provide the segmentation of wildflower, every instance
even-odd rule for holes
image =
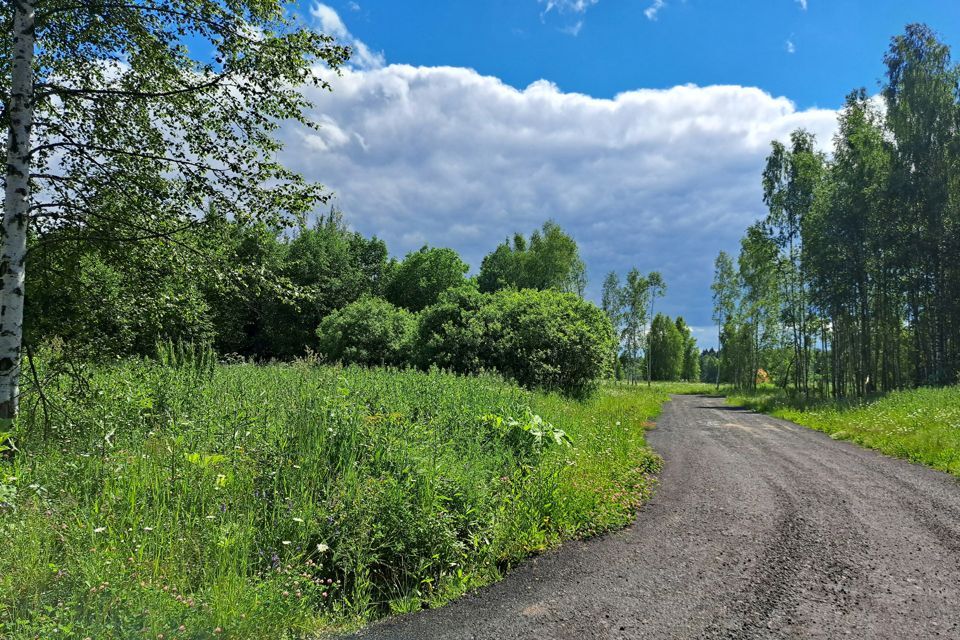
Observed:
[[[283,540],[281,544],[285,546],[287,546],[291,544],[291,541],[287,540]]]
[[[101,533],[105,531],[106,529],[106,527],[98,527],[93,530],[94,533]]]
[[[321,543],[317,545],[317,551],[320,553],[324,553],[329,550],[329,546],[323,543]]]
[[[222,631],[221,627],[216,627],[213,632],[214,634],[218,634],[222,633]]]

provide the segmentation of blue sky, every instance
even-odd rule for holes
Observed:
[[[760,195],[760,174],[770,142],[801,126],[814,132],[827,150],[845,93],[862,85],[875,94],[884,71],[882,60],[891,37],[911,21],[926,21],[951,45],[960,45],[960,0],[494,0],[472,1],[327,0],[300,4],[304,20],[357,49],[355,60],[327,93],[311,92],[319,133],[288,126],[281,133],[287,145],[282,160],[333,190],[352,227],[384,238],[397,256],[426,244],[453,247],[476,269],[482,256],[515,231],[528,232],[553,217],[580,242],[595,298],[606,271],[661,270],[669,291],[660,308],[671,315],[684,314],[703,346],[716,345],[709,290],[713,259],[721,248],[734,253],[745,227],[764,213]]]
[[[431,1],[427,0],[360,0],[356,3],[331,1],[357,37],[391,61],[428,66],[446,65],[470,67],[521,89],[543,77],[557,84],[562,90],[609,98],[620,92],[640,88],[667,88],[680,84],[735,84],[760,87],[773,94],[787,96],[802,106],[839,106],[846,92],[863,85],[874,91],[883,73],[882,57],[891,37],[909,22],[928,22],[952,43],[960,40],[960,2],[953,0],[809,0],[804,4],[796,0],[667,0],[653,13],[655,0],[599,0],[592,3],[558,2],[551,8],[536,0]]]

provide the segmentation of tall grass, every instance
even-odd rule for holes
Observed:
[[[960,387],[924,388],[894,392],[887,395],[861,400],[839,401],[828,399],[807,399],[768,389],[751,395],[729,395],[728,402],[774,415],[829,434],[836,439],[848,440],[887,454],[930,466],[960,477]]]
[[[493,377],[465,378],[446,374],[318,367],[305,364],[211,366],[207,358],[182,354],[165,362],[129,361],[90,369],[82,384],[63,376],[47,387],[49,423],[40,408],[29,402],[13,436],[19,452],[0,462],[0,638],[125,638],[299,638],[321,630],[355,626],[381,615],[434,606],[497,578],[518,559],[572,537],[594,534],[628,523],[650,488],[660,460],[646,447],[642,432],[667,396],[657,390],[611,388],[584,402],[529,393]]]

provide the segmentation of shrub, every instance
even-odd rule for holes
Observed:
[[[485,311],[488,329],[492,334],[495,368],[526,387],[560,391],[566,395],[583,396],[593,391],[601,379],[610,376],[611,364],[609,354],[614,348],[614,332],[608,319],[599,308],[575,295],[548,290],[544,291],[526,290],[518,291],[508,290],[493,294]]]
[[[332,361],[370,365],[386,365],[401,366],[411,363],[415,318],[410,312],[396,307],[383,299],[368,297],[348,305],[324,318],[317,331],[321,352]]]
[[[463,374],[475,374],[493,367],[491,337],[482,312],[490,298],[469,286],[444,292],[436,304],[427,308],[419,315],[418,338],[417,342],[419,363],[425,367],[435,365],[441,368]]]
[[[482,369],[494,369],[529,388],[555,390],[573,396],[582,396],[593,390],[600,379],[610,375],[609,353],[613,348],[613,329],[603,312],[594,305],[574,295],[548,290],[507,290],[488,295],[467,290],[458,290],[446,294],[438,304],[425,310],[420,319],[418,342],[421,364],[432,364],[463,373],[474,373]]]

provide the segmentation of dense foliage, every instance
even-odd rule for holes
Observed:
[[[559,390],[565,393],[580,396],[587,394],[612,373],[609,355],[614,345],[614,333],[608,320],[598,307],[573,294],[550,291],[508,290],[493,295],[485,309],[485,319],[492,342],[493,362],[497,370],[528,387]]]
[[[761,369],[770,373],[778,384],[808,395],[813,391],[855,397],[915,385],[952,383],[960,376],[960,185],[956,178],[960,158],[960,68],[951,61],[950,49],[925,25],[909,25],[904,34],[894,38],[885,59],[887,71],[882,110],[861,89],[850,94],[841,113],[831,158],[818,151],[811,133],[795,131],[788,145],[775,142],[763,175],[764,198],[770,214],[749,228],[743,240],[737,268],[725,253],[718,258],[714,288],[716,319],[721,329],[721,377],[742,387],[754,387]]]
[[[62,410],[49,421],[30,396],[13,437],[21,453],[11,460],[0,455],[0,530],[5,538],[0,559],[0,636],[11,639],[165,637],[298,638],[383,615],[436,605],[494,579],[515,560],[568,538],[598,533],[630,522],[660,461],[644,444],[644,426],[666,398],[662,391],[608,388],[585,403],[530,393],[491,377],[460,377],[448,374],[317,367],[311,364],[215,366],[210,355],[183,349],[166,353],[164,361],[132,360],[87,369],[81,387],[75,377],[54,376],[45,393]],[[45,365],[55,353],[37,360],[42,377],[52,373]]]
[[[675,323],[668,317],[662,314],[657,314],[651,324],[649,339],[650,344],[649,355],[651,362],[651,379],[669,381],[680,380],[683,372],[685,345],[685,338],[680,333]]]
[[[335,209],[312,226],[283,233],[263,225],[245,226],[213,215],[189,237],[176,242],[164,238],[125,245],[84,242],[89,233],[82,230],[60,231],[37,240],[35,264],[28,282],[28,345],[61,338],[70,349],[95,360],[109,356],[152,355],[159,340],[212,343],[218,353],[257,360],[290,359],[315,351],[332,362],[426,368],[433,366],[464,373],[496,370],[526,386],[582,395],[612,373],[613,336],[607,317],[592,303],[554,288],[478,292],[474,281],[464,278],[468,267],[452,249],[423,247],[398,263],[389,261],[385,242],[349,230]],[[208,261],[197,265],[197,255],[207,256]],[[550,237],[562,231],[553,224]]]
[[[466,283],[465,275],[470,268],[453,249],[423,247],[419,251],[408,254],[405,259],[393,268],[389,281],[384,293],[387,300],[398,306],[417,312],[437,302],[441,294],[448,290],[463,287]]]
[[[551,289],[583,295],[586,284],[585,266],[580,257],[577,243],[554,222],[548,220],[541,229],[533,232],[529,240],[520,234],[515,234],[512,244],[507,240],[483,259],[478,279],[481,291],[492,292],[507,288],[544,290]]]
[[[331,361],[348,364],[405,366],[413,361],[414,316],[405,309],[396,307],[384,300],[376,298],[364,298],[332,313],[323,319],[318,330],[320,352]]]
[[[612,375],[610,354],[614,344],[613,330],[608,320],[596,306],[574,295],[554,291],[508,290],[485,295],[468,288],[449,292],[438,304],[425,310],[420,316],[419,347],[422,364],[432,364],[462,373],[475,373],[485,370],[496,370],[528,387],[559,390],[570,395],[583,395],[594,389],[599,381]]]
[[[241,222],[257,219],[279,227],[301,220],[329,195],[319,185],[310,183],[276,162],[282,144],[273,135],[283,121],[315,126],[304,115],[310,104],[301,88],[305,84],[329,89],[323,75],[336,73],[351,51],[291,17],[281,0],[153,0],[146,2],[19,0],[0,4],[4,56],[0,64],[3,137],[5,142],[4,209],[0,262],[5,265],[0,292],[0,420],[12,419],[16,413],[24,328],[26,280],[33,259],[27,240],[76,232],[88,241],[116,243],[166,239],[170,241],[199,224],[207,210]],[[123,273],[105,259],[89,266],[112,278]],[[136,301],[110,300],[114,308],[136,306]]]

